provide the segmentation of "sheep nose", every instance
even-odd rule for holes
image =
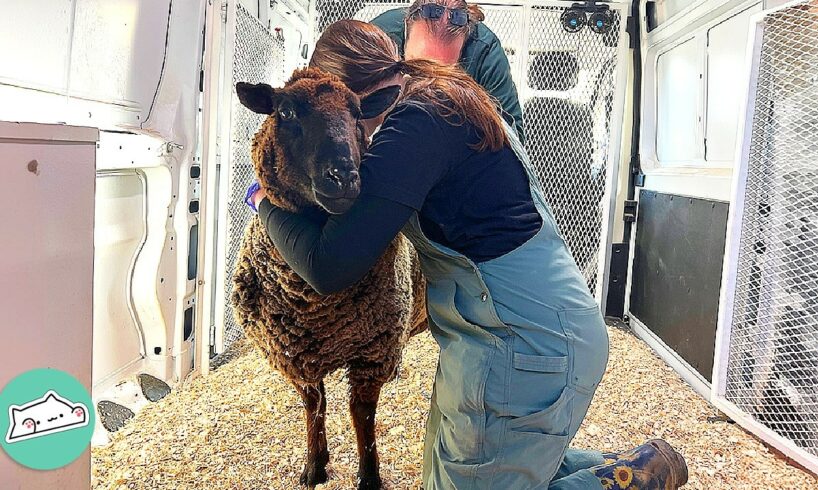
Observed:
[[[343,188],[352,186],[359,181],[359,171],[353,168],[346,168],[332,167],[327,173],[327,178],[338,186]]]

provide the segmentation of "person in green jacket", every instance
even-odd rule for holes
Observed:
[[[504,119],[514,128],[522,141],[524,137],[522,113],[516,88],[511,76],[509,61],[497,36],[483,23],[484,15],[477,5],[467,5],[464,0],[415,0],[408,9],[398,8],[387,11],[370,21],[389,35],[397,45],[400,53],[406,59],[430,59],[446,64],[457,63],[499,103]],[[435,21],[442,16],[446,18],[445,28],[441,28],[441,23]],[[464,34],[462,23],[469,25]]]

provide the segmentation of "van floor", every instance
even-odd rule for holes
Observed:
[[[254,349],[205,376],[189,381],[162,400],[141,410],[126,426],[114,434],[109,446],[93,449],[93,488],[166,489],[297,489],[305,453],[305,427],[300,399],[282,376],[272,370]],[[629,448],[655,437],[665,438],[685,456],[691,471],[687,489],[763,488],[788,490],[818,488],[818,479],[790,465],[736,425],[717,420],[720,414],[688,386],[644,343],[626,331],[610,327],[611,351],[608,369],[584,425],[574,441],[574,447],[613,450]],[[388,489],[420,489],[422,443],[438,348],[427,331],[411,340],[405,351],[399,379],[384,387],[378,409],[378,441],[382,477]],[[357,464],[355,437],[347,409],[347,386],[340,372],[327,379],[327,427],[330,452],[330,481],[318,489],[354,489]]]

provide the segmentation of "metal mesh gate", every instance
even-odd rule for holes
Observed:
[[[581,268],[591,290],[599,301],[603,299],[606,273],[605,264],[610,241],[609,224],[614,181],[618,167],[621,120],[625,79],[627,44],[623,43],[624,25],[620,20],[629,8],[627,4],[610,4],[614,14],[614,25],[609,33],[601,35],[586,29],[574,34],[567,33],[561,26],[560,16],[573,2],[545,1],[513,5],[480,4],[486,15],[485,23],[499,38],[509,59],[513,78],[517,86],[523,111],[527,149],[559,226],[576,261]],[[368,21],[389,9],[408,6],[408,2],[365,2],[361,0],[318,0],[315,20],[316,37],[331,23],[346,18]]]
[[[738,420],[814,469],[818,469],[818,164],[818,0],[814,0],[768,14],[761,20],[754,59],[754,91],[750,98],[744,151],[734,215],[732,263],[728,267],[727,302],[722,323],[721,371],[714,395]]]
[[[230,105],[230,119],[231,123],[229,151],[231,158],[227,175],[228,189],[226,231],[225,286],[224,290],[225,298],[223,343],[225,348],[244,334],[234,320],[230,297],[232,290],[232,277],[245,228],[252,215],[243,201],[247,188],[255,179],[252,163],[250,142],[263,121],[263,117],[244,108],[235,94],[235,84],[240,81],[255,83],[265,82],[275,86],[283,85],[288,75],[284,72],[285,60],[284,44],[260,23],[258,19],[238,3],[236,8]]]
[[[569,35],[562,28],[560,19],[565,7],[542,6],[533,8],[530,21],[532,28],[529,35],[525,80],[528,98],[523,104],[527,149],[564,237],[591,290],[599,296],[605,275],[603,258],[608,249],[606,216],[610,202],[609,173],[617,171],[608,164],[619,155],[611,153],[611,149],[618,149],[618,142],[612,141],[612,118],[617,91],[625,89],[616,85],[616,75],[619,68],[620,12],[614,10],[614,25],[610,32],[601,36],[588,29]]]
[[[317,0],[316,4],[315,23],[314,21],[316,39],[331,23],[344,19],[354,19],[368,22],[382,13],[393,8],[404,7],[408,6],[411,2],[401,0],[372,2],[365,2],[362,0]]]

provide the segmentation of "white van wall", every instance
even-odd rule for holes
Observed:
[[[70,123],[96,127],[102,130],[97,150],[97,189],[96,212],[100,226],[95,231],[95,349],[99,362],[94,365],[95,396],[131,372],[148,372],[172,383],[184,377],[192,367],[191,339],[183,339],[185,328],[192,329],[197,277],[188,277],[190,232],[198,222],[198,210],[189,207],[199,194],[199,179],[190,177],[191,167],[199,164],[196,148],[199,139],[197,124],[205,3],[198,0],[117,1],[97,0],[6,0],[0,24],[0,45],[14,47],[0,51],[0,120]]]

